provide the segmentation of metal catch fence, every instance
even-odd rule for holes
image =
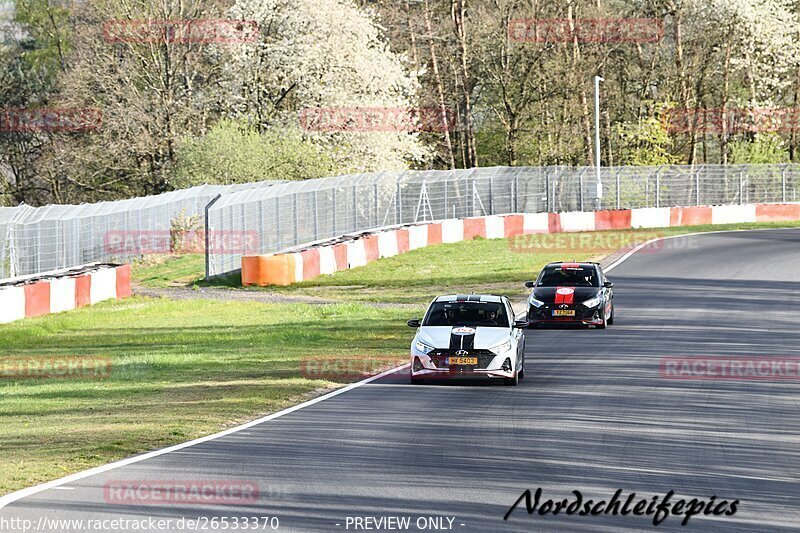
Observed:
[[[93,204],[71,205],[0,207],[0,279],[73,267],[97,261],[129,261],[147,254],[153,239],[168,239],[177,218],[189,218],[198,230],[212,237],[206,251],[207,274],[213,276],[239,270],[244,246],[231,245],[232,235],[246,235],[247,253],[269,253],[287,250],[304,244],[380,227],[443,219],[520,212],[574,211],[606,209],[752,203],[797,202],[800,189],[800,164],[775,165],[715,165],[601,168],[602,196],[598,191],[595,167],[487,167],[463,170],[378,172],[301,181],[272,181],[238,185],[205,185],[149,197]]]

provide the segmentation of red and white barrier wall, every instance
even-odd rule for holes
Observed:
[[[349,237],[342,241],[319,244],[300,251],[280,254],[242,257],[242,284],[247,285],[286,285],[341,270],[362,266],[379,258],[388,257],[426,246],[474,239],[479,236],[485,238],[505,238],[528,234],[611,230],[754,222],[793,221],[800,220],[800,204],[751,204],[743,205],[649,208],[607,211],[497,215],[463,219],[453,219],[384,230]]]
[[[0,285],[0,323],[6,323],[25,318],[66,311],[94,304],[107,299],[124,298],[131,296],[130,265],[115,266],[111,265],[101,265],[92,268],[22,281],[15,284]]]

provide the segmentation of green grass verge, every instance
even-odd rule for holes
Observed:
[[[521,281],[533,278],[545,263],[565,259],[584,260],[597,259],[617,249],[612,244],[633,242],[650,237],[736,229],[800,227],[800,222],[749,223],[676,227],[647,230],[630,230],[559,234],[547,236],[524,236],[517,239],[482,239],[427,247],[394,257],[382,259],[362,267],[338,272],[286,287],[250,287],[237,290],[259,290],[288,295],[303,295],[339,301],[359,301],[425,304],[436,295],[457,291],[491,292],[512,296],[523,292]],[[146,286],[161,287],[179,284],[192,286],[207,285],[201,281],[204,265],[202,256],[185,256],[154,264],[134,268],[134,280]],[[583,240],[589,244],[576,251],[550,250],[548,239],[562,239],[568,243]],[[234,275],[211,284],[233,288],[240,285],[239,277]],[[173,273],[177,271],[182,277],[178,280]]]
[[[316,390],[356,379],[360,371],[389,367],[405,361],[409,332],[404,322],[409,312],[348,303],[324,306],[288,305],[203,300],[175,301],[135,297],[124,301],[106,302],[80,310],[0,325],[1,365],[4,359],[79,356],[110,356],[112,365],[109,379],[56,379],[0,380],[0,494],[5,493],[148,450],[196,438],[299,402]],[[318,359],[349,360],[356,363],[345,375],[320,376],[313,370]],[[303,371],[305,361],[311,362],[310,371]]]

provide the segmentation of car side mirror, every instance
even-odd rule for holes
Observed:
[[[419,328],[421,325],[421,319],[412,319],[407,321],[407,325],[410,327],[415,328]]]
[[[535,287],[535,281],[526,281],[523,285],[527,288],[531,288]]]
[[[515,320],[513,326],[515,328],[520,329],[524,329],[528,327],[530,323],[526,320]]]
[[[605,281],[603,285],[603,287],[607,288],[611,288],[615,285],[610,281]]]

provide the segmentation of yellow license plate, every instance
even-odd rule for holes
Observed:
[[[553,310],[553,316],[575,316],[575,311],[573,310]]]
[[[449,365],[478,365],[478,357],[449,357]]]

